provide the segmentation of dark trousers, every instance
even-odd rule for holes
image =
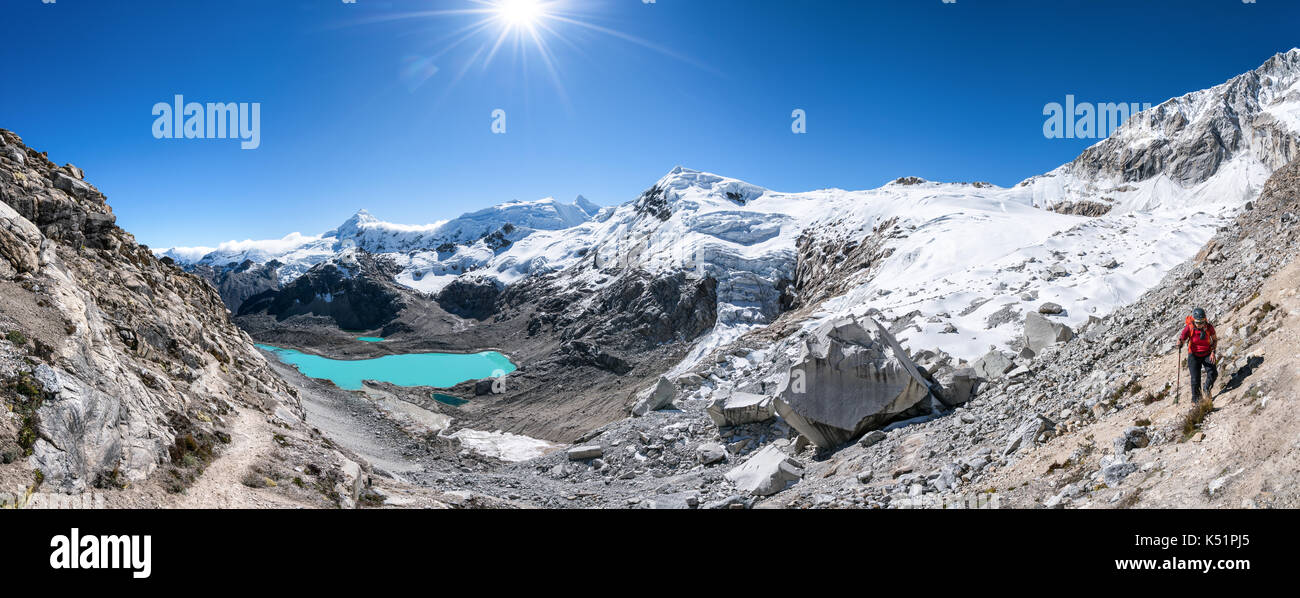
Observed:
[[[1209,362],[1210,355],[1198,356],[1189,353],[1188,358],[1188,366],[1190,373],[1190,377],[1192,397],[1193,402],[1199,401],[1203,387],[1207,394],[1219,375],[1218,374],[1216,365]],[[1202,368],[1206,374],[1204,385],[1202,388],[1201,379]]]

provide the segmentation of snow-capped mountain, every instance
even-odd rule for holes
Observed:
[[[580,197],[573,205],[544,201],[506,204],[444,223],[418,227],[382,223],[362,212],[336,230],[311,239],[287,239],[253,247],[236,245],[208,253],[196,263],[281,260],[281,278],[287,280],[349,247],[389,255],[399,266],[398,284],[434,294],[460,276],[510,285],[528,277],[553,274],[559,286],[597,290],[632,270],[664,273],[681,270],[717,280],[717,324],[677,370],[686,369],[713,350],[796,309],[795,328],[807,329],[836,316],[880,314],[910,349],[941,349],[959,358],[974,359],[993,346],[1015,348],[1025,313],[1049,301],[1062,307],[1059,319],[1075,328],[1131,302],[1201,247],[1241,207],[1256,197],[1271,172],[1300,153],[1300,48],[1274,57],[1258,68],[1215,87],[1173,99],[1138,114],[1072,162],[1008,188],[985,184],[937,183],[909,177],[866,191],[825,190],[797,193],[774,192],[732,178],[676,167],[635,200],[599,211]],[[167,253],[182,262],[193,251],[173,250]]]
[[[307,236],[296,232],[276,240],[230,241],[218,247],[176,247],[157,252],[185,266],[206,266],[219,270],[233,268],[247,261],[262,264],[275,260],[282,263],[277,272],[281,283],[291,282],[312,267],[348,250],[357,249],[376,254],[392,254],[404,267],[405,283],[418,290],[435,291],[451,279],[491,259],[496,253],[536,231],[569,228],[593,218],[601,208],[580,196],[572,203],[563,203],[551,198],[534,201],[516,201],[465,214],[452,220],[423,225],[407,225],[381,221],[363,208],[335,229],[316,236]]]

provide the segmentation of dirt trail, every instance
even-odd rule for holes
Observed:
[[[204,471],[197,481],[183,493],[172,507],[177,508],[304,508],[316,506],[295,501],[287,497],[264,490],[251,488],[242,484],[242,479],[249,467],[260,457],[270,453],[275,449],[273,441],[274,431],[266,421],[265,416],[252,409],[240,406],[236,408],[238,418],[231,424],[231,443],[225,446],[222,452]]]

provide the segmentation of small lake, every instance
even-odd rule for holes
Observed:
[[[362,380],[375,380],[406,387],[425,386],[439,388],[447,388],[465,381],[505,375],[517,369],[506,356],[494,351],[469,354],[432,353],[389,355],[371,359],[355,360],[337,360],[268,345],[259,344],[255,346],[271,352],[281,361],[295,367],[304,375],[313,378],[330,380],[341,388],[349,390],[362,390]]]
[[[381,337],[373,337],[361,336],[356,338],[356,340],[364,342],[375,343],[383,342],[385,339]]]

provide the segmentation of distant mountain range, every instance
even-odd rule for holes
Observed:
[[[503,204],[436,225],[412,226],[381,222],[363,210],[336,229],[318,236],[233,244],[210,251],[178,248],[160,251],[190,269],[208,267],[216,273],[274,262],[280,285],[332,257],[358,250],[390,257],[397,266],[396,283],[434,296],[456,279],[489,280],[508,286],[528,277],[563,272],[566,285],[598,289],[630,267],[652,272],[691,271],[718,279],[718,323],[696,356],[767,324],[786,308],[817,306],[820,318],[875,310],[894,321],[908,347],[940,349],[974,359],[993,345],[1008,348],[1020,335],[1018,318],[1029,302],[1060,304],[1069,323],[1077,326],[1133,301],[1171,268],[1191,256],[1239,207],[1257,196],[1269,174],[1296,155],[1300,137],[1300,51],[1277,54],[1260,67],[1217,86],[1175,98],[1134,116],[1112,135],[1067,164],[1007,189],[985,183],[938,183],[907,176],[877,189],[862,191],[825,190],[797,193],[776,192],[727,177],[676,167],[633,201],[602,210],[581,198],[569,205],[551,199]],[[852,257],[867,244],[872,255]]]

